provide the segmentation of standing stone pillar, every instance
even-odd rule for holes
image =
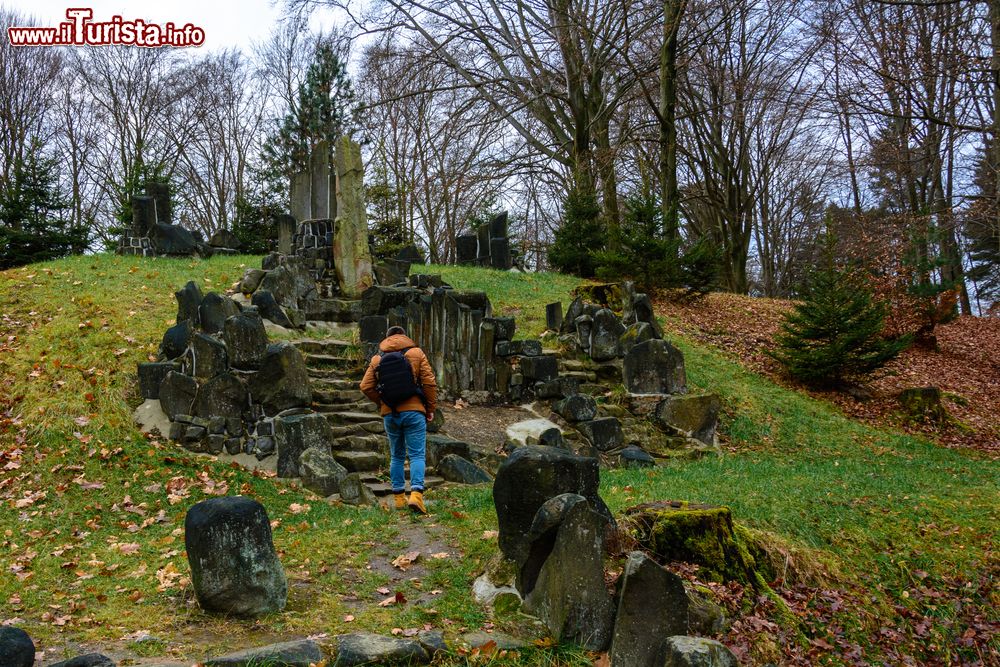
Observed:
[[[286,214],[281,214],[274,217],[273,222],[277,228],[278,234],[278,250],[281,254],[288,255],[293,254],[293,241],[297,225],[294,216]]]
[[[477,227],[478,257],[478,262],[480,266],[490,266],[490,227],[488,223],[483,223]]]
[[[170,224],[172,216],[171,204],[169,190],[169,184],[164,182],[150,182],[145,185],[146,195],[154,199],[155,205],[155,212],[156,218],[155,222]]]
[[[131,198],[131,207],[133,227],[133,235],[139,237],[147,237],[156,222],[155,199],[150,196],[137,195]]]
[[[311,197],[310,193],[311,185],[311,177],[309,171],[295,173],[292,175],[290,183],[290,195],[289,210],[297,223],[312,219],[311,208]]]
[[[310,160],[310,197],[311,219],[324,219],[331,218],[329,211],[330,189],[330,174],[329,145],[327,141],[321,141],[314,147]]]
[[[362,292],[373,285],[372,261],[369,248],[367,222],[363,186],[363,167],[359,145],[348,137],[341,137],[336,144],[336,192],[338,216],[336,220],[333,248],[334,262],[342,293],[349,298],[359,298]]]

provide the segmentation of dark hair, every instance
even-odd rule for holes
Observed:
[[[400,326],[392,326],[387,330],[386,335],[387,338],[394,335],[405,335],[406,333],[404,328]]]

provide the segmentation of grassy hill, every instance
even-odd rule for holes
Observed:
[[[495,551],[493,507],[488,488],[436,492],[441,511],[430,525],[451,556],[427,563],[419,581],[397,580],[373,563],[399,553],[415,520],[390,513],[333,506],[310,494],[143,437],[132,425],[136,364],[154,354],[162,333],[176,315],[172,291],[193,279],[206,290],[227,288],[259,257],[225,257],[204,261],[125,258],[101,255],[63,260],[0,273],[0,561],[0,620],[24,625],[54,659],[69,641],[128,648],[134,654],[196,659],[212,651],[301,635],[432,627],[454,634],[460,628],[516,625],[517,618],[491,618],[469,601],[468,585]],[[1000,478],[996,462],[975,453],[946,449],[921,438],[852,421],[831,404],[778,385],[694,338],[678,334],[674,340],[685,354],[690,384],[720,393],[726,410],[721,427],[726,455],[649,471],[604,472],[601,492],[615,511],[645,500],[672,498],[730,505],[736,520],[760,532],[783,578],[773,585],[787,609],[733,587],[712,586],[712,595],[740,619],[722,639],[750,663],[885,662],[953,663],[996,660],[998,614],[996,535]],[[185,509],[206,496],[228,492],[254,495],[267,506],[291,586],[288,612],[253,622],[207,617],[195,606],[186,578],[182,528]],[[546,303],[567,298],[576,281],[563,276],[514,274],[458,267],[431,267],[456,287],[487,290],[497,312],[517,315],[521,333],[541,331]],[[535,649],[519,656],[527,664],[590,664],[589,656],[567,649]],[[385,587],[402,592],[413,604],[378,607]]]

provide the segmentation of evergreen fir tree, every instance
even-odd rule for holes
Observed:
[[[885,365],[910,344],[910,338],[885,339],[882,335],[887,310],[884,304],[876,301],[872,291],[860,273],[834,265],[832,233],[827,231],[827,260],[825,266],[814,270],[807,281],[802,300],[786,317],[777,340],[777,349],[767,353],[784,365],[790,375],[809,384],[820,386],[836,386],[847,380],[857,379]]]
[[[666,237],[662,222],[662,211],[657,200],[651,196],[637,196],[629,199],[626,204],[626,214],[617,232],[617,243],[610,249],[596,253],[597,275],[606,280],[632,279],[642,291],[648,292],[657,287],[671,286],[680,283],[679,265],[677,260],[679,240]]]
[[[548,252],[549,263],[556,270],[586,278],[593,277],[596,271],[596,254],[604,247],[604,230],[600,220],[600,208],[595,194],[573,190],[568,196],[565,203],[563,223],[555,234],[555,238]]]
[[[84,251],[88,243],[86,230],[74,229],[64,214],[70,203],[58,186],[56,160],[45,158],[39,146],[34,146],[24,159],[14,162],[10,188],[0,190],[0,270],[66,256]]]
[[[312,149],[321,141],[328,140],[331,151],[337,138],[349,133],[352,129],[356,112],[354,101],[355,94],[346,67],[329,42],[320,42],[316,48],[312,64],[308,68],[304,82],[299,86],[297,100],[293,107],[281,122],[279,130],[266,141],[263,152],[265,162],[269,164],[273,172],[287,178],[292,174],[306,169]]]

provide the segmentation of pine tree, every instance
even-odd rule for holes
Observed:
[[[586,278],[593,277],[596,271],[596,254],[604,247],[604,230],[600,220],[600,210],[595,193],[574,190],[567,197],[564,208],[564,221],[555,234],[555,238],[548,252],[549,263],[556,270]]]
[[[307,71],[304,82],[300,84],[296,103],[282,121],[277,132],[268,139],[263,150],[264,160],[276,175],[288,177],[307,168],[310,155],[314,147],[321,141],[328,140],[331,151],[337,138],[349,133],[353,128],[356,112],[354,104],[355,93],[344,63],[329,42],[320,42],[316,48],[312,62]]]
[[[619,280],[625,277],[634,280],[640,290],[648,292],[657,287],[674,285],[680,282],[678,255],[679,240],[667,237],[662,224],[662,211],[657,200],[650,196],[635,196],[626,201],[626,213],[617,233],[617,243],[610,249],[596,253],[597,276],[607,280]]]
[[[57,258],[84,251],[87,245],[87,230],[74,229],[64,214],[70,203],[58,186],[56,160],[43,157],[40,146],[34,146],[24,159],[14,162],[10,188],[0,190],[0,270]]]
[[[836,386],[846,381],[858,379],[885,365],[910,344],[910,337],[887,339],[882,336],[887,310],[885,305],[875,300],[873,292],[859,271],[836,266],[833,260],[833,236],[828,232],[828,251],[825,266],[814,270],[807,281],[802,300],[786,317],[777,340],[777,349],[767,353],[783,364],[790,375],[809,384],[820,386]]]

